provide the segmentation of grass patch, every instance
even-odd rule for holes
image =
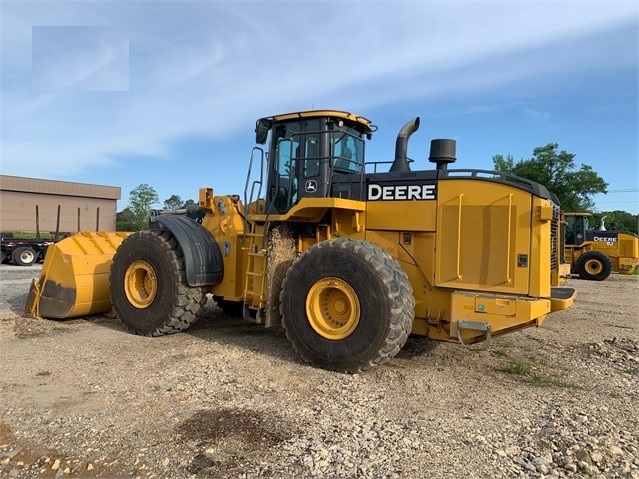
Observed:
[[[508,349],[513,347],[514,345],[513,341],[507,340],[500,340],[499,343],[499,348],[492,350],[491,348],[490,352],[496,356],[501,357],[506,357],[510,354],[508,354]]]
[[[10,232],[13,239],[36,239],[36,231],[30,232],[18,231],[20,232]],[[55,236],[55,232],[44,232],[40,231],[40,239],[47,240],[53,240]],[[61,232],[58,236],[62,236]]]
[[[542,377],[539,373],[534,372],[530,371],[529,376],[534,384],[537,385],[543,385],[547,383],[547,379]]]
[[[514,361],[509,364],[506,369],[506,372],[517,375],[528,376],[532,373],[532,367],[526,363],[522,361]]]
[[[541,374],[533,370],[531,365],[524,361],[520,360],[517,360],[510,363],[504,370],[507,373],[526,377],[530,379],[533,385],[538,386],[554,386],[571,389],[584,390],[584,387],[580,386],[580,385],[542,376]]]

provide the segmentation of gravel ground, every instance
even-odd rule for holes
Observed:
[[[639,478],[639,320],[639,276],[614,276],[601,283],[572,279],[569,284],[579,292],[573,308],[550,316],[542,326],[497,338],[488,351],[474,352],[457,345],[411,337],[399,355],[389,363],[360,375],[345,375],[312,368],[296,357],[280,329],[268,330],[225,316],[211,299],[200,321],[187,332],[159,338],[145,338],[128,334],[117,319],[97,316],[59,322],[20,318],[30,279],[39,275],[39,266],[24,268],[1,265],[0,278],[0,477],[47,477],[374,478],[487,478],[540,477]]]

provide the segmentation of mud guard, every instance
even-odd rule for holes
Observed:
[[[189,217],[181,216],[159,215],[150,223],[150,228],[154,230],[168,230],[173,234],[184,255],[186,279],[189,286],[196,286],[215,285],[221,283],[223,276],[223,259],[219,246],[210,232]]]

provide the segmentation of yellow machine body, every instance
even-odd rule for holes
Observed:
[[[597,227],[591,227],[589,223],[591,217],[590,213],[563,213],[566,229],[565,259],[571,267],[571,271],[587,279],[605,279],[611,271],[622,274],[639,274],[639,237],[631,233],[620,232],[615,229],[607,230],[603,224]]]
[[[49,246],[41,272],[40,277],[32,282],[25,307],[25,313],[32,316],[60,319],[108,312],[111,308],[109,288],[109,272],[113,256],[123,240],[130,233],[116,232],[80,232]]]
[[[560,283],[558,210],[550,202],[500,184],[490,185],[456,179],[440,183],[439,199],[426,205],[413,201],[386,203],[363,202],[336,198],[304,199],[285,215],[270,215],[269,220],[271,226],[303,222],[317,224],[329,215],[333,220],[321,228],[316,236],[296,238],[294,257],[320,241],[340,237],[352,237],[377,244],[399,261],[412,283],[416,306],[412,334],[428,336],[433,339],[469,342],[485,336],[485,331],[458,327],[467,320],[488,325],[493,336],[523,328],[540,325],[549,313],[567,309],[572,303],[575,295],[565,297],[553,295]],[[207,202],[213,214],[205,216],[203,224],[220,242],[232,244],[229,255],[224,257],[225,280],[211,288],[213,296],[240,302],[247,301],[251,309],[269,311],[268,254],[261,246],[264,232],[260,227],[252,236],[244,236],[241,204],[226,197],[213,197]],[[248,221],[257,226],[266,223],[266,214],[251,214]],[[276,312],[265,317],[269,327],[280,323]],[[263,203],[253,203],[253,211],[264,209]],[[280,293],[270,295],[271,301]],[[518,255],[523,263],[517,264]]]
[[[377,172],[378,164],[364,164],[364,142],[376,130],[367,119],[347,112],[323,110],[288,114],[260,119],[256,125],[256,142],[263,145],[271,134],[269,153],[256,146],[252,153],[243,201],[237,196],[215,196],[212,188],[201,188],[196,209],[163,213],[152,221],[150,233],[80,233],[49,248],[40,278],[32,283],[25,311],[33,316],[68,318],[108,311],[114,301],[134,319],[124,323],[137,334],[156,335],[187,328],[192,315],[181,309],[186,295],[167,305],[173,316],[156,327],[137,326],[154,321],[153,302],[163,300],[162,277],[177,278],[186,289],[209,293],[223,308],[237,306],[244,318],[271,327],[286,323],[287,336],[305,359],[328,368],[349,371],[362,370],[393,357],[410,333],[466,344],[489,340],[493,336],[541,324],[548,314],[568,308],[574,300],[574,289],[558,288],[568,267],[562,263],[559,207],[543,186],[496,172],[445,169],[454,159],[450,140],[432,140],[430,161],[437,162],[437,170],[411,171],[406,160],[406,141],[419,125],[418,118],[404,126],[398,137],[395,160],[387,173]],[[357,284],[348,271],[326,275],[310,285],[298,303],[282,285],[306,278],[299,265],[315,255],[331,262],[330,248],[343,248],[346,261],[356,255],[373,273],[396,285],[411,301],[389,290],[386,305],[410,306],[408,325],[398,339],[389,331],[374,355],[362,351],[359,364],[350,364],[350,350],[342,351],[343,361],[336,364],[328,352],[317,361],[299,340],[289,338],[297,321],[307,324],[309,341],[320,341],[326,351],[342,348],[363,328],[375,328],[365,316],[367,288]],[[167,253],[173,263],[184,265],[165,276],[140,243]],[[136,278],[116,288],[108,280],[119,272]],[[141,298],[131,309],[125,299]]]

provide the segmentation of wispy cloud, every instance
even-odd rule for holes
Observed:
[[[2,4],[3,103],[2,108],[2,172],[32,177],[34,168],[42,175],[60,176],[62,167],[70,172],[110,162],[124,155],[151,155],[163,152],[173,140],[194,134],[221,138],[239,129],[245,130],[259,116],[314,106],[336,106],[355,110],[405,98],[423,98],[503,87],[543,73],[591,68],[594,61],[599,69],[635,62],[636,45],[623,46],[610,56],[607,45],[587,42],[592,34],[625,25],[636,18],[637,7],[631,3],[445,3],[223,2],[50,2],[44,10],[38,4],[8,1]],[[57,64],[46,63],[56,55],[38,42],[38,32],[69,26],[98,28],[89,46],[69,37],[56,46]],[[31,58],[41,58],[42,76],[34,70],[34,86],[47,85],[58,92],[33,91],[31,83]],[[128,55],[128,83],[125,88],[118,81],[123,79],[125,42]],[[127,32],[118,39],[108,32]],[[528,113],[545,114],[533,108]],[[586,58],[584,42],[589,46]]]
[[[129,75],[129,52],[128,35],[120,29],[112,27],[32,27],[32,82],[34,90],[53,91],[128,91]]]
[[[551,113],[547,111],[539,110],[531,108],[526,108],[528,109],[524,109],[524,113],[530,117],[534,118],[535,119],[543,119],[541,120],[549,119],[552,117]]]

